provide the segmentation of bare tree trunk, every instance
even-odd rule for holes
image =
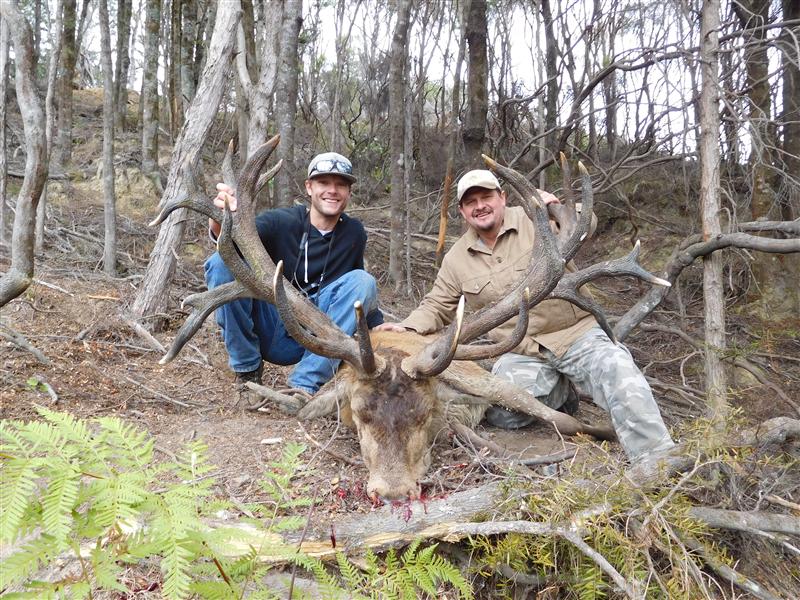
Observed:
[[[720,204],[720,187],[719,116],[718,31],[720,26],[719,11],[719,0],[704,0],[701,19],[701,88],[699,112],[700,116],[700,147],[701,185],[700,196],[703,237],[706,241],[722,233],[719,216]],[[709,414],[715,421],[722,422],[728,410],[726,395],[726,379],[720,355],[725,351],[725,317],[721,254],[714,253],[704,258],[705,340],[708,347],[706,354],[706,390]]]
[[[118,0],[117,15],[116,62],[113,73],[113,93],[114,121],[115,129],[120,132],[124,131],[127,112],[127,83],[130,60],[130,52],[129,43],[132,12],[132,0]]]
[[[488,111],[488,100],[487,27],[486,0],[470,0],[469,10],[465,35],[468,43],[468,73],[466,94],[467,106],[463,135],[467,163],[474,166],[482,164],[480,156],[486,133],[486,122]]]
[[[61,3],[57,2],[55,9],[56,16],[52,26],[54,31],[53,47],[51,51],[48,69],[45,105],[45,121],[46,143],[48,155],[48,163],[54,135],[55,123],[55,103],[54,98],[57,85],[57,78],[62,39],[62,18]],[[47,201],[47,181],[45,185],[37,209],[35,235],[35,252],[39,253],[43,251]]]
[[[181,71],[182,9],[183,0],[171,0],[169,48],[169,67],[168,76],[169,86],[168,99],[170,110],[170,132],[175,139],[183,122],[183,104],[180,97],[181,89],[180,75]]]
[[[782,199],[782,220],[792,220],[800,218],[800,23],[800,3],[793,0],[783,0],[783,21],[794,21],[794,26],[785,28],[781,35],[783,76],[782,89],[783,111],[782,119],[783,129],[783,142],[781,146],[782,166],[782,186],[784,195]],[[786,279],[789,284],[786,290],[790,311],[794,307],[794,315],[800,313],[800,285],[796,285],[800,278],[800,256],[784,257],[784,264],[787,272]]]
[[[749,102],[749,128],[751,147],[749,163],[751,178],[751,215],[745,220],[781,220],[780,204],[776,200],[775,189],[773,185],[773,158],[771,149],[776,147],[772,130],[768,48],[764,27],[769,21],[770,2],[766,0],[737,0],[732,6],[743,28],[753,29],[745,49],[745,60],[747,76],[747,95]],[[795,306],[793,291],[797,288],[797,281],[786,281],[789,274],[785,269],[783,262],[768,254],[756,253],[752,268],[756,284],[750,298],[763,316],[777,316],[783,314],[796,314],[799,307]]]
[[[107,0],[99,0],[99,16],[101,39],[101,59],[104,77],[103,116],[103,175],[105,239],[104,248],[104,272],[111,277],[116,276],[116,211],[114,183],[114,165],[113,161],[114,147],[114,125],[115,113],[113,69],[111,55],[111,41]]]
[[[450,125],[451,129],[448,144],[446,169],[442,195],[442,204],[440,210],[440,222],[435,257],[436,267],[440,266],[443,259],[448,216],[449,205],[454,177],[456,147],[459,125],[460,92],[461,86],[461,69],[465,52],[466,40],[465,30],[470,0],[464,0],[461,17],[459,22],[461,34],[456,62],[454,68],[454,78]]]
[[[51,169],[62,171],[71,160],[72,142],[73,95],[73,84],[77,56],[76,39],[76,0],[63,0],[63,38],[61,57],[61,72],[59,77],[57,101],[58,102],[57,125],[51,151]]]
[[[7,183],[8,165],[6,132],[7,120],[7,93],[8,83],[9,49],[10,40],[8,24],[5,18],[0,17],[0,245],[7,245],[9,241],[9,232],[11,212],[7,197]]]
[[[412,0],[398,0],[397,9],[397,18],[391,46],[389,81],[389,90],[390,136],[389,153],[391,169],[391,192],[390,197],[391,215],[389,262],[389,276],[397,292],[403,284],[404,206],[405,201],[404,174],[406,169],[404,147],[404,128],[405,120],[404,101],[406,65],[408,58],[408,34]]]
[[[196,89],[194,66],[194,52],[197,22],[197,3],[192,1],[182,3],[183,8],[182,13],[181,47],[180,78],[181,99],[184,113],[194,97]]]
[[[280,65],[278,71],[275,104],[276,119],[281,139],[277,150],[279,158],[284,161],[283,166],[276,176],[276,205],[281,206],[290,206],[295,193],[294,180],[295,166],[294,162],[295,124],[299,71],[299,60],[298,56],[299,34],[302,23],[302,0],[286,0],[282,24],[280,51]]]
[[[33,35],[15,0],[4,0],[0,5],[0,17],[7,22],[14,47],[16,74],[16,92],[24,128],[26,152],[25,176],[18,195],[12,240],[10,269],[0,279],[0,308],[25,291],[32,281],[34,272],[34,229],[36,208],[40,198],[47,175],[47,149],[44,113],[37,91],[35,79],[36,67],[34,56]]]
[[[142,170],[145,175],[157,181],[161,187],[158,161],[158,143],[159,109],[158,82],[157,78],[161,13],[161,0],[147,0],[145,22],[145,43],[142,96],[140,100],[142,107]]]
[[[545,73],[547,80],[546,87],[545,112],[545,130],[551,132],[543,142],[543,146],[552,153],[556,153],[560,149],[555,146],[557,138],[555,128],[557,124],[557,110],[559,89],[558,80],[557,59],[558,49],[556,43],[553,18],[549,0],[541,0],[540,4],[545,34]]]
[[[201,148],[207,137],[224,91],[232,59],[236,29],[240,14],[238,2],[220,2],[217,9],[214,30],[209,48],[207,62],[200,79],[195,97],[187,112],[187,118],[173,150],[169,176],[161,202],[162,206],[185,192],[184,175],[186,169],[195,169],[199,159]],[[175,250],[182,241],[186,209],[176,211],[162,224],[143,280],[131,309],[134,314],[140,317],[150,317],[165,312],[167,307],[168,293],[176,265]]]
[[[275,23],[280,23],[280,4],[272,3],[264,8],[271,11],[268,18],[262,19],[259,25],[264,29],[254,32],[247,32],[248,27],[256,26],[251,6],[247,21],[244,16],[248,12],[243,9],[243,20],[238,29],[238,51],[236,60],[238,79],[249,110],[244,123],[240,123],[240,150],[246,153],[243,158],[248,157],[261,145],[266,142],[271,111],[271,100],[277,77],[277,56],[275,52],[279,30]],[[256,50],[255,41],[256,36],[262,40],[263,49]]]

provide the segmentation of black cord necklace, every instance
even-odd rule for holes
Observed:
[[[328,244],[328,248],[320,275],[319,280],[315,283],[309,285],[308,278],[308,247],[310,236],[311,223],[310,220],[310,211],[306,211],[305,219],[305,230],[301,238],[298,250],[298,256],[293,271],[293,282],[300,291],[316,304],[320,293],[335,240],[336,228],[337,221],[332,230]],[[301,284],[297,278],[297,270],[300,264],[301,257],[305,259],[305,265],[303,281],[305,285]],[[316,291],[312,294],[308,293],[316,287]],[[326,238],[321,234],[322,239]]]

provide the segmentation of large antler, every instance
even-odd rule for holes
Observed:
[[[298,342],[316,354],[347,361],[363,374],[372,375],[378,368],[370,343],[363,308],[356,306],[359,337],[357,341],[343,332],[323,313],[306,298],[291,286],[285,286],[281,264],[276,266],[261,242],[255,224],[255,196],[280,167],[280,162],[265,174],[261,174],[262,169],[278,144],[280,136],[275,136],[257,149],[247,161],[239,177],[237,193],[237,211],[231,211],[227,203],[224,212],[198,194],[187,194],[164,207],[153,225],[160,223],[175,209],[185,207],[196,211],[222,223],[217,246],[221,257],[235,278],[235,282],[188,298],[186,303],[192,305],[194,310],[183,326],[162,362],[170,361],[197,331],[206,317],[216,308],[229,301],[245,297],[259,298],[275,304],[288,331]],[[225,161],[226,178],[230,178],[232,146]]]

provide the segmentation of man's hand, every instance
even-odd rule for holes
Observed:
[[[231,211],[236,211],[237,207],[236,191],[225,183],[217,183],[216,188],[218,192],[213,201],[215,206],[221,209],[224,209],[226,199]]]
[[[237,201],[235,193],[235,190],[226,184],[221,182],[216,184],[217,195],[213,200],[214,206],[223,210],[227,199],[227,201],[231,211],[236,211],[237,207]],[[221,224],[209,218],[209,230],[212,240],[216,240],[218,238],[221,228]]]
[[[383,323],[372,329],[378,331],[384,331],[403,332],[407,331],[405,327],[397,323]]]
[[[537,191],[545,205],[546,206],[553,203],[560,204],[560,200],[553,194],[549,192],[539,189]]]

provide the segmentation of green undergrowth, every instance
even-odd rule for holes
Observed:
[[[287,443],[280,461],[270,464],[260,485],[270,501],[247,505],[264,538],[241,550],[242,530],[233,526],[209,526],[216,514],[232,507],[214,496],[214,467],[207,460],[205,445],[196,441],[187,445],[174,462],[158,463],[153,460],[153,441],[149,434],[116,418],[104,417],[89,421],[39,408],[41,420],[0,422],[0,545],[4,549],[0,568],[0,591],[4,598],[91,598],[101,591],[129,594],[130,572],[157,564],[160,573],[151,584],[165,598],[284,598],[262,581],[275,568],[258,558],[267,554],[283,563],[295,566],[316,582],[313,595],[295,588],[292,598],[383,598],[472,597],[470,587],[458,569],[437,553],[436,545],[411,544],[404,552],[379,556],[369,553],[356,564],[340,553],[334,568],[297,551],[296,547],[281,543],[277,534],[304,528],[311,497],[295,483],[296,472],[303,467],[303,445]]]

